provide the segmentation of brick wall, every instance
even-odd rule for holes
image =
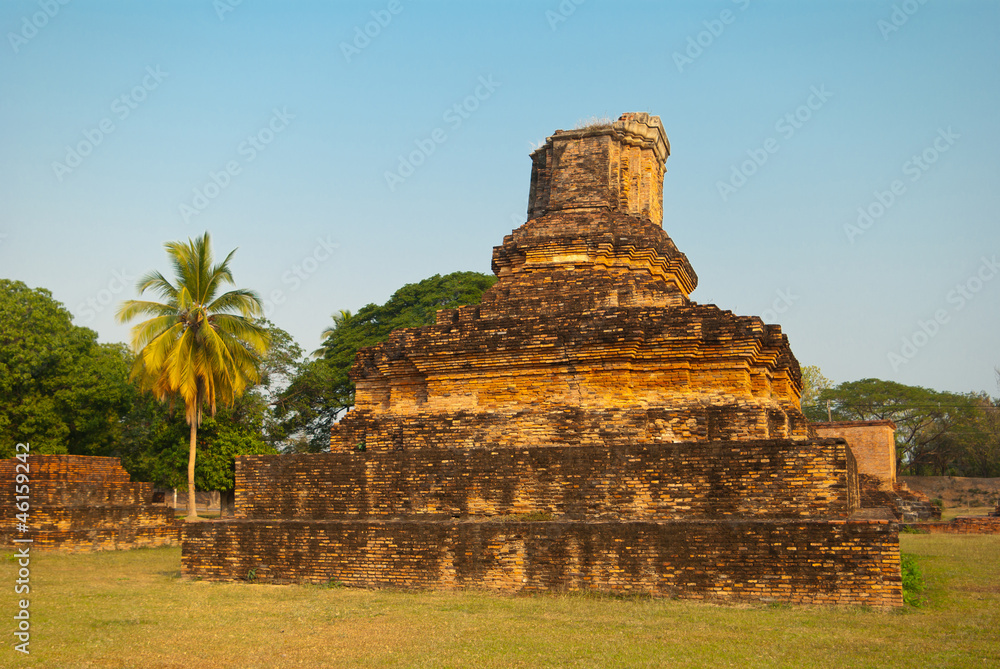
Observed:
[[[484,517],[538,512],[579,517],[607,516],[658,519],[693,517],[845,517],[858,506],[856,478],[843,440],[821,439],[801,442],[777,441],[551,447],[512,449],[435,449],[295,455],[240,455],[236,467],[237,516],[249,518],[332,518],[360,516]]]
[[[483,588],[508,593],[572,590],[637,593],[716,601],[771,601],[795,603],[901,606],[897,528],[886,521],[636,521],[614,522],[586,521],[505,522],[320,520],[300,521],[237,520],[224,523],[184,524],[182,566],[184,573],[209,580],[255,580],[266,582],[325,582],[333,580],[352,586],[419,588]]]
[[[659,118],[645,113],[623,114],[617,122],[568,131],[558,130],[533,153],[528,209],[529,217],[535,218],[549,212],[590,207],[618,210],[647,219],[658,225],[662,224],[662,185],[664,166],[670,152],[669,142]]]
[[[131,482],[128,472],[123,469],[118,458],[68,455],[31,455],[28,459],[29,533],[16,531],[15,495],[24,494],[23,485],[16,482],[19,460],[0,460],[0,545],[11,546],[14,538],[32,538],[33,549],[100,550],[176,544],[180,537],[172,509],[152,505],[152,483]]]
[[[979,534],[1000,534],[1000,517],[957,517],[948,522],[907,523],[905,527],[926,531],[932,533]]]
[[[896,480],[895,424],[890,421],[857,421],[823,422],[812,424],[819,437],[839,437],[846,440],[857,460],[859,473],[878,477],[882,482],[882,487],[888,491],[892,490]]]
[[[182,566],[184,574],[210,580],[253,580],[261,582],[340,582],[357,587],[482,588],[508,593],[572,590],[639,593],[716,601],[773,601],[795,603],[901,606],[897,525],[884,520],[817,518],[845,514],[858,503],[857,474],[843,440],[821,439],[803,442],[644,444],[626,448],[548,447],[491,451],[459,449],[274,456],[241,456],[237,462],[237,506],[242,518],[222,523],[184,524]]]

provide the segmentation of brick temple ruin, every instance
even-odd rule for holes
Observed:
[[[439,311],[435,325],[395,331],[386,342],[359,352],[351,372],[357,388],[355,408],[332,429],[329,454],[240,457],[236,466],[237,519],[183,526],[183,573],[205,579],[340,583],[365,587],[487,588],[507,593],[588,590],[728,601],[902,605],[897,524],[862,513],[856,463],[845,439],[817,437],[800,411],[801,373],[781,327],[690,300],[698,276],[662,228],[662,181],[671,148],[658,117],[634,112],[610,124],[554,133],[533,155],[527,221],[494,249],[492,267],[499,279],[478,305]]]
[[[903,482],[897,479],[896,467],[897,463],[895,436],[896,425],[890,420],[872,420],[868,421],[838,421],[813,423],[812,427],[819,437],[840,437],[846,440],[857,463],[861,506],[865,508],[879,508],[888,510],[898,520],[908,523],[941,519],[941,509],[930,502],[927,496],[911,489]]]
[[[28,544],[15,544],[14,539],[31,539],[30,547],[34,550],[84,551],[125,549],[178,544],[180,532],[172,508],[152,504],[152,483],[133,482],[118,458],[74,455],[33,455],[23,463],[16,459],[0,460],[0,488],[7,503],[0,510],[0,544],[9,548]],[[14,505],[19,495],[28,499],[26,532],[17,532],[19,510]],[[17,474],[25,474],[26,482],[18,482]]]

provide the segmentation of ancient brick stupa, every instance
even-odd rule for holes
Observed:
[[[332,449],[364,443],[368,449],[458,446],[515,446],[557,444],[659,443],[697,440],[806,438],[806,422],[799,409],[800,371],[779,326],[693,302],[687,297],[697,284],[697,275],[662,227],[662,182],[670,146],[658,116],[626,114],[612,124],[556,133],[534,153],[527,221],[494,249],[492,267],[499,280],[477,306],[439,312],[436,326],[395,332],[386,343],[360,353],[352,371],[357,388],[355,410],[333,430]]]
[[[897,525],[860,515],[857,467],[845,439],[812,436],[799,409],[799,368],[781,328],[689,300],[698,279],[662,228],[662,180],[670,146],[658,117],[628,113],[614,123],[555,133],[534,153],[527,221],[493,250],[493,269],[499,278],[480,305],[440,311],[435,326],[395,331],[387,342],[359,352],[351,374],[357,385],[356,406],[332,431],[330,454],[240,457],[237,462],[236,520],[184,525],[182,564],[185,574],[217,580],[328,581],[368,587],[477,587],[509,592],[579,589],[638,592],[700,599],[901,605]]]

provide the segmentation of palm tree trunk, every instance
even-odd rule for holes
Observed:
[[[188,469],[188,509],[187,520],[191,521],[198,520],[196,505],[196,496],[194,479],[195,475],[197,420],[192,420],[190,427],[190,443]]]

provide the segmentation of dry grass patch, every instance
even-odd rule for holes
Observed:
[[[957,506],[955,507],[947,507],[942,510],[942,521],[948,521],[961,516],[987,516],[990,512],[994,510],[995,506],[965,507]]]
[[[1000,659],[1000,536],[903,535],[903,551],[917,555],[926,581],[928,602],[923,608],[892,612],[788,606],[713,606],[695,602],[574,594],[508,598],[479,592],[366,591],[346,588],[205,583],[180,578],[178,548],[73,555],[35,554],[31,563],[32,655],[22,659],[8,647],[0,650],[1,666],[52,667],[177,667],[186,669],[240,667],[708,667],[854,667],[997,666]],[[17,565],[7,559],[0,562],[0,582],[14,583]],[[10,587],[0,603],[12,613],[16,597]]]

